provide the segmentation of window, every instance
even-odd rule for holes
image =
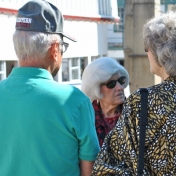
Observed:
[[[62,80],[63,82],[72,81],[81,80],[81,77],[85,67],[87,60],[87,58],[85,57],[79,57],[75,58],[63,58],[62,63]]]
[[[69,81],[69,67],[68,60],[70,60],[66,58],[62,60],[62,80],[63,82],[68,81]]]
[[[98,58],[102,56],[99,55],[97,56],[92,56],[91,58],[91,62],[92,62]]]
[[[170,11],[176,11],[176,5],[174,4],[168,4],[167,8],[169,12]]]
[[[70,75],[71,80],[75,80],[79,79],[80,81],[80,75],[81,77],[80,72],[80,58],[74,58],[70,59],[71,64],[70,69],[71,72]]]
[[[124,21],[124,8],[120,7],[122,8],[118,8],[118,16],[120,17],[120,21],[121,21],[123,25]]]
[[[2,80],[6,78],[6,74],[5,65],[5,61],[0,61],[0,80]]]
[[[124,30],[124,8],[118,8],[118,16],[120,17],[120,21],[119,24],[114,24],[114,32],[123,32]]]

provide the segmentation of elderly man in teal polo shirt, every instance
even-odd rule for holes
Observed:
[[[13,36],[14,47],[18,58],[20,67],[14,68],[8,78],[0,82],[0,150],[0,175],[6,176],[88,176],[91,172],[93,163],[99,151],[99,147],[95,129],[93,109],[89,99],[81,91],[74,87],[67,85],[61,85],[53,80],[53,76],[57,74],[61,64],[63,52],[67,49],[68,43],[63,42],[63,36],[75,42],[75,40],[63,33],[63,17],[60,11],[53,5],[47,1],[39,0],[34,0],[27,3],[19,9],[16,22],[16,30]]]

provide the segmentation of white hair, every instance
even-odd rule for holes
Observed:
[[[28,31],[20,31],[16,30],[13,36],[13,38],[14,46],[16,54],[19,60],[29,60],[34,59],[32,60],[44,59],[46,56],[48,50],[52,44],[56,42],[60,43],[61,39],[60,35],[56,34],[51,34],[38,32]],[[60,51],[62,51],[62,45],[59,45]]]
[[[116,61],[114,59],[107,57],[102,57],[93,61],[93,62],[86,66],[86,67],[83,73],[82,78],[81,90],[89,97],[91,101],[98,99],[101,99],[103,96],[100,91],[100,85],[105,82],[107,81],[116,73],[126,77],[126,81],[123,87],[126,88],[129,83],[129,75],[126,69]]]
[[[153,18],[146,22],[143,28],[143,40],[145,49],[150,49],[155,58],[156,62],[161,66],[165,68],[166,72],[171,76],[175,77],[176,75],[176,13],[171,11],[158,17]]]

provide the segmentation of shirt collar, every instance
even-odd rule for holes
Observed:
[[[53,78],[51,74],[48,70],[40,68],[30,67],[15,67],[17,68],[13,68],[12,72],[10,73],[9,77],[15,77],[13,76],[23,77],[23,75],[31,77],[38,77],[42,78],[49,79],[53,80]]]

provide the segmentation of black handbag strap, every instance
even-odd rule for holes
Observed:
[[[142,88],[140,89],[141,97],[141,108],[140,125],[140,131],[139,148],[138,165],[137,174],[138,176],[142,176],[143,172],[144,164],[144,160],[145,144],[145,135],[147,119],[147,110],[148,94],[148,90],[146,88]]]

